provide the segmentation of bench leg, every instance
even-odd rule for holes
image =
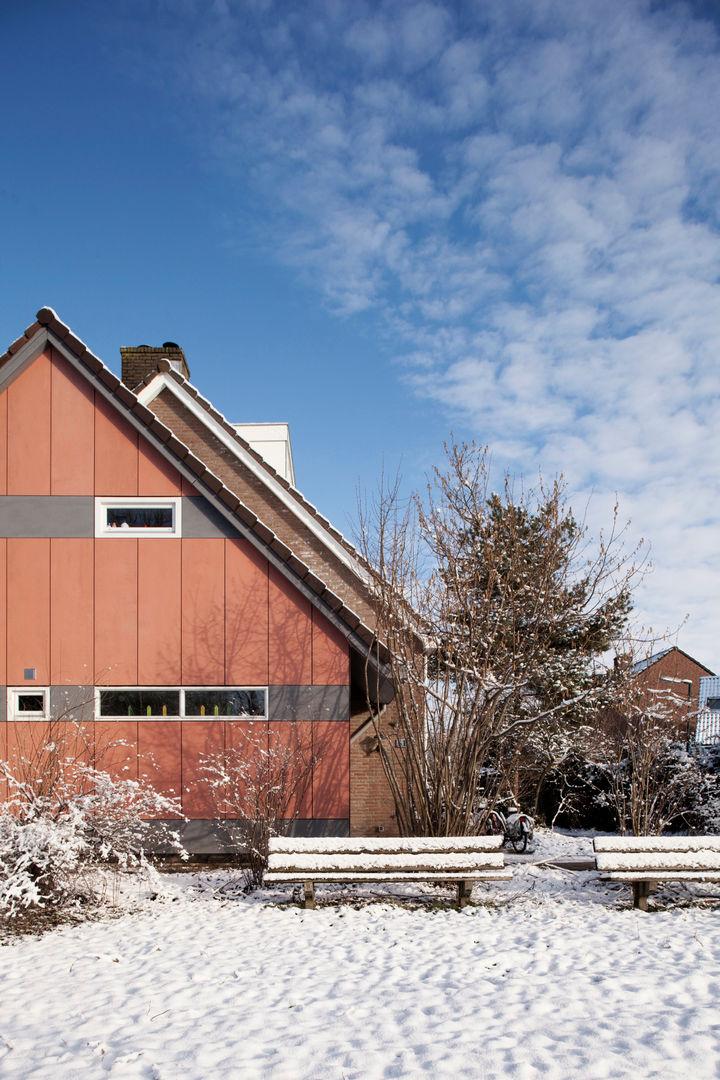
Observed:
[[[457,905],[459,910],[465,907],[471,896],[473,884],[473,882],[471,881],[462,880],[458,882],[458,901]]]
[[[637,881],[633,883],[633,907],[647,913],[648,909],[648,898],[650,890],[650,881]]]
[[[313,881],[304,881],[304,908],[314,910],[316,906],[315,904],[314,883]]]

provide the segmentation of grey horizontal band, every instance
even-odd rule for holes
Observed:
[[[15,538],[92,538],[95,533],[94,524],[95,502],[93,496],[72,496],[6,495],[0,497],[0,537]],[[240,535],[207,500],[200,496],[189,496],[182,499],[182,536],[189,539],[216,538],[236,538]]]
[[[323,685],[319,686],[298,685],[268,686],[269,722],[349,721],[350,711],[350,694],[348,686]],[[95,701],[94,686],[50,686],[50,717],[55,720],[64,718],[87,722],[92,721]],[[5,686],[0,691],[0,723],[5,719],[7,694]],[[221,719],[264,723],[266,718],[226,717]],[[182,723],[192,723],[215,719],[212,717],[182,717]],[[136,715],[130,719],[141,723],[146,719],[161,723],[164,718],[155,716],[147,718]],[[23,686],[23,691],[32,692],[34,684],[28,683]],[[166,722],[177,722],[177,718],[169,717]],[[112,723],[114,718],[97,718]]]

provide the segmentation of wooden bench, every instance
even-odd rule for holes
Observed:
[[[315,908],[314,886],[316,882],[343,883],[402,882],[406,881],[457,882],[459,908],[465,907],[474,883],[478,881],[511,879],[511,872],[505,868],[501,836],[462,837],[440,838],[394,838],[388,837],[316,838],[270,838],[268,869],[264,877],[265,882],[299,882],[304,884],[304,907]]]
[[[593,839],[597,869],[605,879],[633,883],[633,906],[643,911],[648,911],[648,896],[652,887],[662,880],[693,881],[720,881],[720,836],[671,836],[649,837],[605,837]]]

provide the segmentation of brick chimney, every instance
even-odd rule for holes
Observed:
[[[120,347],[122,362],[122,382],[133,391],[145,378],[149,374],[156,372],[158,363],[161,359],[166,359],[174,369],[186,379],[190,378],[190,371],[182,348],[173,342],[166,342],[161,346],[154,346],[142,345],[135,347]]]

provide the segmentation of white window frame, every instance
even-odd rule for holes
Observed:
[[[141,722],[145,721],[202,722],[263,722],[268,720],[268,686],[215,686],[139,686],[95,686],[95,720],[114,722],[120,721]],[[265,696],[265,711],[264,715],[216,716],[212,714],[203,716],[185,715],[185,691],[263,691]],[[154,715],[150,716],[139,714],[129,717],[125,715],[102,715],[100,707],[100,692],[138,692],[140,691],[179,692],[180,715]]]
[[[7,720],[12,721],[24,722],[35,721],[47,721],[49,717],[49,687],[23,686],[25,687],[8,687],[7,694]],[[30,695],[34,696],[43,695],[43,707],[41,712],[19,711],[19,696]]]
[[[122,498],[96,497],[95,502],[95,538],[111,538],[115,539],[130,538],[180,538],[182,534],[182,497],[128,497]],[[145,508],[172,509],[173,523],[171,528],[153,528],[109,527],[107,523],[107,510],[127,508]]]

